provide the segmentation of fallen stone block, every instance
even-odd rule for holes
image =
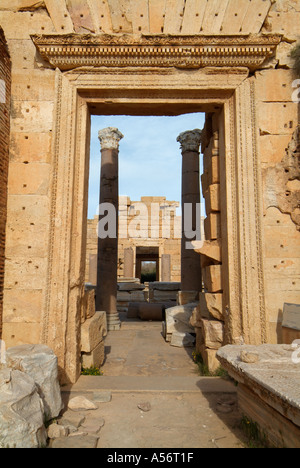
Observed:
[[[227,345],[218,350],[217,356],[222,366],[239,384],[237,388],[239,405],[241,412],[258,425],[260,429],[265,435],[271,446],[290,448],[300,448],[300,396],[299,392],[300,384],[299,361],[298,362],[299,350],[290,345],[275,345],[265,344],[260,346],[246,345],[241,346]],[[245,355],[256,356],[251,362],[246,362],[240,357]]]
[[[19,370],[29,375],[35,382],[44,404],[45,416],[47,420],[51,420],[59,415],[63,407],[60,388],[58,378],[58,367],[57,358],[51,349],[44,345],[22,345],[10,348],[6,352],[6,356],[7,366],[17,370]]]
[[[44,407],[43,402],[39,395],[37,386],[32,377],[20,371],[8,368],[0,371],[0,448],[38,448],[46,446],[47,436],[46,430],[44,426]]]
[[[104,341],[102,341],[89,353],[82,353],[81,358],[82,363],[82,367],[87,369],[92,368],[90,367],[100,368],[104,361],[105,357],[105,348]]]
[[[106,312],[96,312],[94,316],[86,321],[81,327],[81,351],[87,353],[91,353],[99,344],[107,334]]]
[[[190,304],[185,304],[187,305],[173,307],[166,310],[166,334],[172,334],[177,332],[182,333],[194,333],[194,329],[190,323],[191,316],[194,310],[197,306],[197,303]]]
[[[162,321],[163,319],[163,306],[162,304],[148,303],[140,303],[138,310],[138,316],[141,320],[148,321]]]
[[[188,333],[184,333],[174,332],[172,335],[171,342],[171,346],[178,347],[194,347],[195,343],[195,336],[192,335]]]

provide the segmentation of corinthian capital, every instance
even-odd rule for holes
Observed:
[[[199,147],[200,147],[202,131],[198,129],[194,129],[196,130],[187,131],[182,133],[178,136],[177,140],[181,145],[182,152],[188,151],[195,152],[199,152]]]
[[[101,149],[118,149],[119,147],[119,141],[123,138],[125,137],[123,135],[117,128],[109,127],[99,131],[98,135],[101,146]]]

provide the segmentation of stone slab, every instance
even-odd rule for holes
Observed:
[[[85,368],[95,367],[98,368],[103,364],[105,357],[105,349],[104,342],[102,341],[89,353],[84,353],[81,355],[82,361],[82,366]]]
[[[267,404],[283,416],[293,422],[296,426],[300,427],[300,363],[293,362],[295,357],[299,356],[300,352],[297,353],[293,347],[289,345],[267,345],[255,346],[248,345],[240,346],[233,346],[229,345],[222,348],[217,352],[217,356],[222,365],[234,379],[252,389],[256,396],[260,398]],[[258,362],[253,364],[242,362],[240,356],[243,351],[258,354]]]

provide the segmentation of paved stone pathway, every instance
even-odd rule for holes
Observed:
[[[66,406],[71,399],[77,396],[84,396],[97,405],[96,410],[74,412],[68,409],[64,415],[65,419],[73,418],[73,422],[78,428],[71,436],[54,440],[53,447],[83,447],[95,448],[238,448],[243,446],[243,435],[240,428],[241,415],[237,407],[235,386],[231,382],[216,378],[199,377],[198,370],[191,357],[192,350],[171,347],[161,336],[161,324],[156,322],[124,321],[121,331],[109,333],[105,342],[107,354],[102,377],[82,376],[72,388],[63,388],[63,398]]]

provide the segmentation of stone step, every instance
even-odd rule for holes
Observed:
[[[140,376],[81,376],[75,385],[61,388],[63,393],[70,393],[74,394],[79,393],[93,393],[97,391],[107,390],[113,393],[140,392],[155,392],[178,393],[200,393],[204,394],[211,393],[236,393],[236,388],[231,381],[228,381],[221,378],[206,377],[176,376],[172,377],[168,376],[164,377]]]

